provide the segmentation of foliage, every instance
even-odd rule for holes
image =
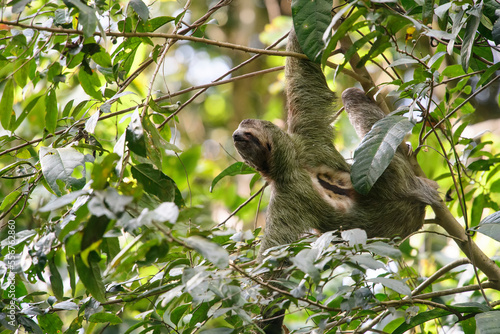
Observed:
[[[434,226],[406,240],[367,240],[362,230],[309,235],[293,244],[271,249],[262,263],[254,262],[260,229],[250,227],[255,213],[264,209],[267,201],[245,201],[248,179],[233,176],[255,172],[241,163],[232,161],[231,132],[242,118],[261,117],[273,120],[282,116],[281,75],[268,75],[282,69],[284,57],[280,50],[247,47],[257,34],[270,45],[288,31],[292,23],[283,16],[272,17],[272,8],[255,7],[246,1],[189,2],[183,7],[175,1],[21,1],[2,2],[0,29],[0,153],[1,281],[0,321],[5,333],[21,328],[34,333],[118,332],[123,333],[243,333],[258,330],[254,324],[262,309],[277,306],[287,310],[286,325],[296,333],[368,332],[373,328],[385,333],[402,333],[413,328],[432,333],[453,327],[463,333],[493,333],[500,325],[496,309],[500,295],[482,273],[476,274],[464,256],[443,251],[453,249],[452,239]],[[468,136],[469,124],[492,116],[481,108],[479,96],[487,91],[498,111],[498,47],[500,40],[500,5],[495,1],[353,1],[337,4],[330,16],[331,2],[293,0],[291,12],[301,45],[310,58],[334,68],[326,74],[336,92],[359,83],[395,106],[395,115],[380,122],[354,155],[360,169],[353,168],[352,182],[367,192],[407,133],[412,130],[410,139],[425,173],[440,184],[452,213],[464,223],[466,231],[484,246],[500,242],[499,214],[500,188],[500,153],[492,135]],[[337,144],[348,157],[353,135],[341,116]],[[273,284],[261,280],[262,272],[285,271]],[[253,176],[251,190],[264,184]],[[254,13],[253,30],[249,28],[248,13]],[[247,75],[233,74],[245,65]],[[221,214],[240,217],[222,221]],[[291,266],[278,268],[286,257]],[[220,141],[229,153],[218,148]],[[272,18],[265,30],[262,23]],[[245,52],[255,54],[245,60]]]

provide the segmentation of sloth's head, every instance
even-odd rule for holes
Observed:
[[[280,164],[283,159],[283,148],[289,144],[288,135],[277,126],[268,121],[250,119],[246,119],[241,122],[238,128],[233,134],[233,138],[234,144],[239,153],[248,165],[254,168],[265,176],[272,176],[276,168],[277,158]],[[291,154],[289,149],[287,154]]]

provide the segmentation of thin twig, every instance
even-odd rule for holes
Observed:
[[[216,226],[217,227],[219,227],[223,225],[238,212],[256,197],[264,190],[267,185],[267,182],[265,185],[260,188],[257,192],[250,197],[243,203],[236,208],[227,218]]]
[[[459,266],[466,264],[470,264],[470,260],[466,258],[462,258],[462,259],[457,260],[444,266],[435,272],[434,274],[429,277],[412,291],[412,296],[418,295],[419,293],[427,287],[431,285],[434,281],[438,279],[443,275],[453,269]]]

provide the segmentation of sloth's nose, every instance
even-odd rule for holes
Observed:
[[[243,141],[245,140],[244,135],[242,131],[237,130],[233,133],[232,137],[234,139],[232,140],[236,142],[239,141]]]

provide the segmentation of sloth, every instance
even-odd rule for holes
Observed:
[[[358,228],[365,230],[368,237],[405,237],[423,226],[426,205],[437,204],[440,199],[436,189],[428,180],[416,176],[408,158],[408,151],[400,147],[388,167],[367,195],[359,194],[352,186],[349,165],[333,144],[334,94],[329,88],[320,66],[312,61],[288,57],[285,64],[286,92],[288,106],[287,133],[269,121],[250,119],[243,120],[233,135],[234,146],[246,163],[258,171],[270,186],[271,192],[263,238],[257,259],[263,261],[267,249],[276,246],[291,243],[299,239],[304,233],[313,229],[320,232]],[[376,122],[386,115],[361,89],[351,88],[342,92],[342,100],[347,114],[359,137],[363,138]],[[302,52],[293,29],[288,38],[287,51]],[[268,329],[266,333],[281,333],[279,324],[274,330]]]

